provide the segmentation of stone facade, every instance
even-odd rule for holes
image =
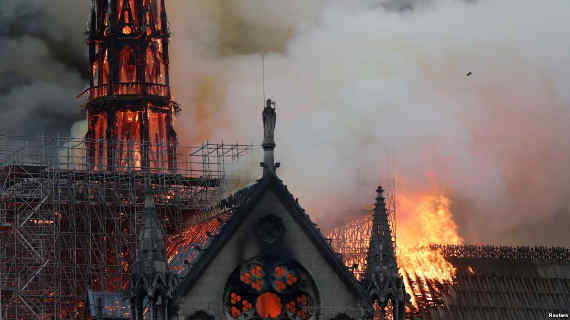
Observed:
[[[268,215],[273,215],[281,220],[285,230],[281,244],[282,258],[288,260],[293,260],[302,265],[314,282],[317,289],[319,306],[314,306],[320,310],[314,314],[317,319],[329,319],[343,313],[354,319],[361,317],[366,303],[358,293],[338,275],[337,271],[326,259],[319,248],[314,243],[295,219],[291,215],[272,190],[268,190],[262,196],[258,203],[242,222],[230,239],[211,262],[209,266],[184,297],[178,297],[177,303],[180,307],[179,315],[182,320],[199,311],[205,311],[218,319],[232,319],[227,304],[224,300],[224,291],[231,273],[244,262],[263,254],[263,246],[255,234],[258,227],[258,220]]]

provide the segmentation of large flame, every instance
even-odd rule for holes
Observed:
[[[457,228],[450,209],[450,200],[442,194],[437,195],[406,192],[399,192],[398,197],[398,224],[394,226],[394,221],[390,221],[392,229],[396,231],[397,255],[398,264],[403,277],[406,290],[411,296],[411,302],[414,307],[419,308],[418,295],[428,303],[436,303],[437,295],[442,295],[439,288],[452,282],[456,272],[455,267],[445,259],[441,250],[430,248],[430,244],[459,244],[463,242],[462,238],[458,235]],[[356,219],[345,225],[333,229],[327,235],[334,249],[343,255],[344,262],[354,273],[357,278],[361,280],[366,268],[366,256],[372,228],[372,215]]]
[[[399,211],[403,213],[404,218],[397,227],[397,258],[400,269],[404,276],[405,289],[411,296],[411,303],[417,307],[417,301],[413,293],[419,291],[412,288],[412,282],[417,283],[427,280],[432,280],[441,283],[448,283],[452,282],[456,272],[455,267],[445,259],[440,249],[430,249],[429,244],[459,244],[464,241],[459,235],[450,208],[450,201],[445,195],[423,195],[412,197],[400,196]]]

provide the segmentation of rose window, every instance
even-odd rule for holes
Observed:
[[[313,281],[301,266],[293,262],[286,263],[282,262],[272,263],[261,260],[255,260],[236,269],[231,275],[226,288],[225,296],[227,312],[233,319],[286,319],[307,320],[314,316],[318,297]]]

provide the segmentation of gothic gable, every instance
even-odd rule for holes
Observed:
[[[293,308],[292,301],[309,301],[317,311],[306,317],[312,319],[325,317],[329,319],[340,313],[345,313],[354,318],[360,318],[366,304],[366,300],[358,283],[326,241],[322,235],[284,185],[275,176],[260,181],[215,237],[192,264],[177,291],[177,302],[181,316],[185,317],[201,310],[214,310],[215,317],[232,319],[232,309],[237,316],[237,307],[241,308],[240,313],[256,308],[255,302],[264,298],[268,305],[278,306],[284,312]],[[234,293],[243,299],[239,292],[248,297],[247,304],[242,305]],[[258,276],[248,269],[248,262],[257,266]],[[291,281],[299,277],[306,280],[296,289],[297,283]],[[237,287],[236,292],[228,292],[228,285]],[[295,308],[302,307],[299,302],[295,302]],[[314,282],[314,288],[307,284]],[[306,296],[297,292],[307,292]],[[246,274],[250,277],[245,281]]]

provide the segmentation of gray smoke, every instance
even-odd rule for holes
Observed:
[[[178,121],[179,133],[188,142],[197,142],[205,138],[259,142],[261,134],[260,111],[262,107],[261,53],[265,52],[266,92],[278,100],[277,155],[282,164],[280,174],[318,222],[327,225],[344,217],[347,213],[370,207],[374,197],[375,186],[396,173],[403,193],[444,194],[453,200],[452,210],[461,235],[469,242],[551,244],[570,244],[566,229],[569,224],[570,146],[566,135],[570,126],[570,96],[566,87],[570,73],[569,2],[562,0],[549,1],[548,5],[532,0],[430,1],[351,1],[302,1],[272,2],[259,0],[179,1],[170,2],[171,20],[175,31],[173,45],[174,85],[177,98],[186,109]],[[257,169],[251,177],[260,176]]]
[[[438,0],[347,1],[337,0],[171,0],[167,2],[173,39],[171,54],[174,93],[184,109],[176,124],[183,143],[194,143],[202,140],[258,143],[261,139],[261,53],[266,52],[266,94],[278,100],[277,157],[283,163],[279,173],[314,218],[324,226],[345,217],[348,213],[371,207],[376,185],[397,174],[402,192],[443,193],[452,198],[454,216],[461,234],[468,242],[493,242],[570,245],[567,228],[570,223],[569,193],[570,179],[570,143],[567,137],[570,124],[570,96],[567,86],[570,70],[569,2],[562,0],[551,0],[547,4],[534,0],[490,0],[468,1]],[[67,133],[74,122],[83,117],[75,96],[86,86],[86,48],[84,43],[89,1],[1,0],[0,4],[0,130],[23,135]],[[252,178],[259,178],[259,169],[249,165]]]
[[[60,0],[56,1],[30,0],[7,0],[0,3],[0,107],[2,111],[0,115],[1,133],[13,135],[37,135],[44,134],[53,135],[58,134],[67,135],[74,122],[82,118],[80,105],[82,101],[75,99],[85,86],[88,67],[87,64],[84,32],[89,11],[89,1]]]

